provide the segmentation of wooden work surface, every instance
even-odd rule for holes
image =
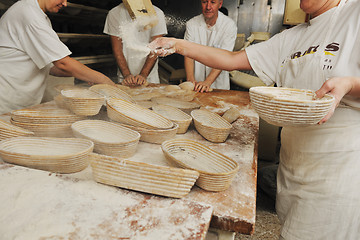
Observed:
[[[37,226],[42,226],[44,234],[66,237],[76,236],[72,239],[83,239],[87,237],[94,239],[107,239],[116,237],[122,239],[156,239],[160,236],[166,236],[159,239],[204,239],[209,226],[220,229],[248,234],[252,234],[255,226],[256,199],[257,157],[258,116],[250,106],[248,93],[239,91],[215,90],[210,93],[197,93],[197,100],[201,103],[202,107],[221,114],[231,107],[236,107],[240,109],[242,115],[234,123],[229,137],[225,143],[212,143],[207,141],[191,126],[186,134],[178,134],[176,138],[188,138],[198,141],[223,154],[230,157],[239,162],[240,169],[230,188],[222,192],[209,192],[194,186],[190,193],[183,199],[173,199],[135,192],[96,183],[92,180],[91,167],[77,174],[51,174],[47,172],[25,168],[4,163],[0,167],[0,189],[4,189],[0,197],[3,210],[11,206],[8,195],[21,202],[21,195],[23,191],[28,192],[28,200],[35,200],[38,196],[39,202],[34,206],[29,206],[30,202],[19,205],[26,213],[31,212],[37,217],[33,220],[40,222]],[[161,165],[167,165],[159,145],[140,142],[137,153],[128,160],[148,159]],[[15,217],[19,219],[23,219],[19,213],[2,218],[4,222],[0,222],[0,235],[7,226],[5,221]],[[53,229],[52,224],[63,224],[69,228],[69,232],[58,233],[58,229]],[[55,194],[63,197],[58,200],[55,196],[49,199],[46,194],[54,194],[54,186],[59,190]],[[48,221],[41,225],[41,220],[54,214]],[[12,188],[6,187],[8,183],[17,181]],[[60,214],[62,222],[57,222],[56,213]],[[44,210],[44,214],[38,217],[38,211]],[[63,196],[67,194],[74,194],[68,199]],[[29,229],[25,228],[22,232],[26,233]],[[19,222],[26,224],[25,219]],[[28,222],[31,230],[32,224]],[[51,209],[52,206],[58,210]]]

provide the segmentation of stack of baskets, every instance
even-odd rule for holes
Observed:
[[[81,116],[75,115],[66,109],[54,108],[40,108],[38,109],[27,109],[15,110],[11,112],[11,123],[16,126],[26,129],[33,132],[35,136],[44,137],[72,137],[71,124],[79,120],[85,119]]]
[[[0,119],[0,140],[2,140],[13,137],[22,136],[33,136],[34,134],[34,133],[28,130],[14,125],[4,120]]]
[[[318,123],[330,110],[334,101],[334,97],[330,95],[326,95],[320,99],[315,99],[315,92],[310,90],[274,87],[253,87],[249,89],[251,104],[261,118],[271,124],[278,126],[306,126]]]
[[[120,99],[110,98],[107,101],[107,111],[108,117],[112,120],[120,123],[127,127],[140,132],[141,136],[140,140],[152,143],[156,143],[158,144],[165,140],[175,137],[178,127],[177,123],[174,123],[168,119],[153,111],[143,107],[137,104],[131,103]]]
[[[179,127],[177,131],[178,134],[183,134],[187,131],[189,126],[192,121],[192,117],[186,113],[177,108],[171,106],[163,105],[156,105],[152,107],[153,111],[157,112],[157,113],[179,125]]]

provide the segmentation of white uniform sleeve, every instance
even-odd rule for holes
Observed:
[[[35,21],[32,23],[27,25],[24,29],[24,31],[19,34],[20,41],[24,50],[30,57],[32,59],[39,69],[41,69],[52,62],[63,58],[71,54],[71,52],[66,45],[62,43],[56,33],[47,22],[43,21]]]
[[[114,36],[119,36],[121,35],[120,30],[119,23],[120,25],[119,20],[116,16],[116,13],[119,13],[115,10],[117,9],[114,9],[110,11],[107,16],[106,19],[104,27],[104,31],[102,31],[106,34]]]
[[[246,48],[245,49],[247,55],[252,68],[261,80],[267,85],[271,85],[275,83],[275,81],[278,77],[278,67],[281,63],[280,55],[281,45],[281,37],[279,33],[270,39],[266,41],[252,45]]]
[[[186,30],[184,35],[184,39],[191,42],[194,42],[193,29],[191,26],[191,25],[188,21],[186,24]]]

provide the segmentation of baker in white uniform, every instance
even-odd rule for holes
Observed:
[[[66,6],[67,0],[21,0],[12,5],[4,14],[0,20],[0,114],[40,103],[44,93],[46,85],[45,80],[49,73],[56,76],[73,76],[81,80],[93,83],[101,83],[114,84],[111,80],[104,75],[87,67],[79,62],[69,57],[71,53],[67,47],[62,43],[53,29],[49,19],[45,13],[47,12],[54,13],[58,12],[62,7]]]
[[[276,35],[268,41],[251,46],[244,51],[233,53],[198,45],[178,39],[159,39],[151,44],[151,48],[164,48],[155,52],[162,57],[173,50],[215,68],[230,70],[239,69],[253,69],[262,80],[269,85],[275,83],[279,86],[312,89],[317,90],[317,96],[321,97],[326,93],[334,94],[336,101],[332,111],[317,125],[305,127],[284,127],[282,131],[280,158],[277,181],[277,190],[276,209],[282,225],[280,238],[288,240],[341,239],[360,239],[360,157],[360,43],[360,5],[358,0],[300,0],[300,7],[312,17],[309,23],[299,25]]]
[[[201,0],[202,14],[198,15],[191,19],[186,23],[186,31],[184,37],[184,39],[192,42],[208,46],[225,49],[231,51],[233,50],[237,34],[237,27],[234,21],[218,10],[222,7],[223,0]],[[193,82],[195,85],[195,90],[199,92],[206,92],[211,88],[230,90],[230,85],[229,72],[209,67],[199,62],[187,57],[184,58],[184,63],[187,81]]]
[[[104,33],[110,35],[114,55],[118,65],[118,81],[125,85],[142,85],[147,82],[152,83],[160,83],[158,72],[158,64],[157,57],[146,51],[146,46],[153,40],[167,34],[165,18],[163,11],[154,6],[156,12],[158,23],[151,28],[143,29],[135,29],[141,27],[141,24],[137,25],[135,21],[138,21],[132,19],[123,3],[110,10],[107,16],[104,28]],[[145,47],[145,51],[140,51]]]

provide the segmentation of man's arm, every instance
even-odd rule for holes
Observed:
[[[148,76],[153,68],[157,60],[157,56],[151,53],[147,56],[147,58],[139,74],[135,76],[136,83],[139,85],[142,85],[146,83],[147,82],[146,80]],[[162,35],[156,35],[158,36],[153,36],[151,39],[151,41],[156,40],[154,39],[164,36]]]
[[[127,62],[123,53],[123,44],[122,39],[116,36],[110,36],[113,53],[114,56],[116,60],[118,66],[124,78],[123,84],[126,85],[131,85],[135,84],[135,80],[129,69]]]
[[[196,84],[196,80],[194,76],[194,66],[195,64],[193,59],[186,57],[184,57],[184,64],[186,75],[186,77],[187,81],[194,82],[192,83]]]
[[[57,74],[61,76],[72,76],[80,80],[82,80],[90,83],[115,85],[115,83],[110,79],[103,74],[92,69],[88,67],[74,59],[68,56],[65,57],[59,60],[53,62],[55,68],[53,67],[51,71],[51,74]]]

